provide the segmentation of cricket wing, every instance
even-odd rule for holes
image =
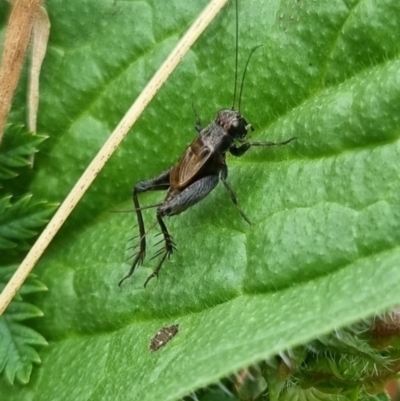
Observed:
[[[204,144],[201,138],[197,138],[186,150],[179,162],[174,166],[171,172],[170,179],[171,187],[178,189],[185,188],[196,175],[209,159],[213,151],[209,146]]]

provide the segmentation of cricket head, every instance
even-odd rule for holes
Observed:
[[[217,116],[216,121],[232,138],[237,139],[244,139],[247,135],[249,129],[254,130],[252,126],[248,123],[240,113],[233,109],[231,110],[225,109],[220,111],[219,111]]]

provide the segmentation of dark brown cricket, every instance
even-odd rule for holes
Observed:
[[[177,215],[204,199],[217,185],[221,180],[229,196],[243,218],[250,224],[249,220],[239,206],[234,192],[227,181],[228,173],[228,167],[226,163],[226,152],[238,158],[246,153],[252,146],[266,146],[285,145],[296,138],[291,138],[282,142],[250,142],[246,139],[249,129],[254,130],[240,112],[240,104],[246,70],[251,56],[259,46],[253,48],[247,60],[243,75],[239,97],[239,112],[233,108],[220,110],[217,114],[216,119],[204,128],[196,112],[196,128],[198,135],[187,148],[177,163],[153,178],[141,182],[133,187],[133,200],[139,228],[139,249],[135,256],[129,273],[120,281],[119,286],[126,279],[132,275],[137,266],[143,263],[146,252],[146,235],[141,208],[137,195],[142,192],[159,190],[168,191],[162,203],[157,204],[156,221],[161,229],[164,245],[153,257],[161,257],[153,273],[145,280],[144,288],[153,277],[157,277],[164,262],[176,249],[175,243],[168,231],[164,221],[164,217]],[[238,4],[236,0],[236,57],[235,80],[233,102],[235,106],[237,81],[238,39]]]

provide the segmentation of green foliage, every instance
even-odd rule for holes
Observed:
[[[383,386],[390,378],[394,379],[399,369],[399,358],[400,348],[393,340],[388,342],[384,347],[379,349],[375,348],[377,336],[375,330],[377,324],[382,325],[392,322],[392,318],[388,315],[374,321],[370,321],[348,329],[336,331],[295,350],[288,353],[285,358],[277,358],[273,367],[269,366],[265,371],[268,382],[268,388],[272,399],[285,399],[296,393],[300,394],[306,389],[316,390],[323,393],[325,398],[331,399],[338,397],[349,399],[362,399],[371,394],[378,394],[382,392]],[[395,334],[398,338],[400,331],[399,314],[397,314],[397,330]],[[378,337],[388,339],[389,335],[382,330]],[[275,389],[274,394],[271,389]]]
[[[400,332],[400,312],[382,316],[345,329],[337,330],[303,346],[279,353],[279,355],[243,369],[214,386],[197,392],[196,396],[199,401],[216,399],[224,399],[224,395],[238,401],[319,400],[333,401],[338,400],[362,400],[375,397],[385,400],[386,394],[382,392],[383,385],[389,380],[396,377],[400,366],[399,359],[400,349],[398,340]],[[385,346],[378,346],[378,342],[384,342]],[[189,401],[193,396],[184,399]]]
[[[48,137],[41,135],[36,135],[26,130],[23,126],[13,125],[7,126],[1,143],[0,162],[0,180],[10,179],[19,176],[15,169],[30,165],[34,155],[38,150],[38,146]]]
[[[24,384],[28,383],[32,370],[33,363],[40,363],[40,358],[35,347],[46,345],[45,339],[35,330],[25,325],[25,320],[43,316],[41,310],[29,302],[24,302],[22,297],[46,290],[46,286],[34,277],[30,277],[20,290],[5,312],[0,318],[0,372],[5,380],[9,383],[19,382]],[[3,290],[17,266],[9,266],[9,262],[21,261],[20,251],[29,249],[28,240],[35,236],[46,222],[55,209],[55,205],[44,202],[33,201],[32,195],[28,194],[16,200],[10,195],[8,189],[0,185],[0,250],[1,254],[0,267],[0,289]],[[47,137],[32,134],[22,126],[8,125],[0,149],[0,180],[7,180],[17,177],[21,167],[26,167],[32,162],[34,154],[38,151],[37,146]]]
[[[241,111],[255,127],[252,140],[283,140],[297,135],[298,140],[283,148],[253,149],[240,159],[228,157],[230,180],[241,206],[254,224],[247,226],[220,187],[200,204],[166,222],[180,250],[165,265],[158,280],[143,289],[144,280],[156,266],[153,245],[159,239],[149,234],[148,259],[120,289],[117,284],[129,268],[135,219],[131,214],[109,212],[131,208],[131,186],[171,166],[194,137],[193,101],[204,123],[211,120],[219,108],[231,106],[234,54],[234,7],[226,8],[198,42],[154,100],[83,199],[40,262],[37,271],[51,291],[33,299],[46,316],[35,325],[50,343],[41,353],[42,365],[25,388],[1,383],[0,392],[10,400],[89,400],[176,400],[250,365],[319,340],[318,346],[340,354],[336,344],[322,341],[328,333],[399,304],[400,195],[399,166],[400,43],[393,33],[400,29],[400,4],[397,0],[272,1],[240,1],[240,66],[254,45],[265,45],[253,57],[246,78]],[[42,76],[39,128],[51,136],[36,159],[38,169],[31,183],[31,192],[51,201],[61,202],[150,77],[207,1],[189,2],[182,0],[129,2],[52,0],[46,3],[53,27]],[[293,387],[282,393],[280,381],[275,389],[275,400],[329,398],[322,389]],[[179,323],[180,331],[166,346],[151,354],[149,341],[161,327]],[[141,196],[144,205],[159,201],[164,195],[157,193]],[[154,219],[154,209],[144,212],[147,227]],[[336,398],[356,398],[360,395],[341,392]],[[275,388],[269,376],[268,389]]]
[[[3,372],[5,378],[12,384],[17,380],[21,383],[26,384],[29,380],[32,369],[32,363],[40,363],[40,358],[37,352],[33,346],[40,346],[47,345],[46,340],[34,330],[20,323],[21,321],[42,316],[42,312],[36,307],[29,303],[23,302],[19,295],[11,303],[7,309],[6,313],[0,317],[0,372]],[[32,275],[27,281],[21,289],[21,293],[25,294],[39,292],[46,290],[45,286]],[[15,270],[15,266],[0,267],[0,289],[2,290],[11,277]]]
[[[28,248],[24,240],[31,238],[37,234],[38,229],[44,225],[54,210],[56,205],[45,202],[32,202],[32,195],[27,195],[12,204],[11,200],[11,196],[0,198],[0,250],[6,250],[18,247]]]

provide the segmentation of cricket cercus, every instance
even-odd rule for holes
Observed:
[[[238,111],[234,107],[236,100],[238,52],[238,8],[236,0],[236,60],[233,103],[232,109],[223,109],[218,112],[216,118],[204,129],[196,112],[196,128],[198,135],[187,148],[177,163],[153,178],[140,182],[133,187],[133,200],[139,228],[139,249],[135,256],[129,273],[120,281],[119,286],[125,280],[132,275],[137,266],[143,263],[146,251],[146,234],[143,220],[142,211],[138,198],[138,194],[148,191],[166,190],[167,194],[162,202],[153,206],[157,207],[156,221],[152,227],[157,223],[160,227],[164,245],[153,257],[161,257],[155,269],[145,282],[144,288],[153,277],[157,277],[164,262],[173,252],[176,248],[175,244],[165,225],[164,217],[178,215],[205,198],[217,185],[221,180],[229,196],[243,218],[250,224],[250,222],[238,204],[235,194],[227,181],[228,173],[228,167],[226,163],[226,152],[236,157],[243,156],[252,146],[263,146],[267,147],[287,144],[297,138],[291,138],[282,142],[251,142],[247,140],[247,134],[252,127],[240,112],[241,98],[246,70],[252,54],[259,46],[252,50],[247,60],[241,83]]]

